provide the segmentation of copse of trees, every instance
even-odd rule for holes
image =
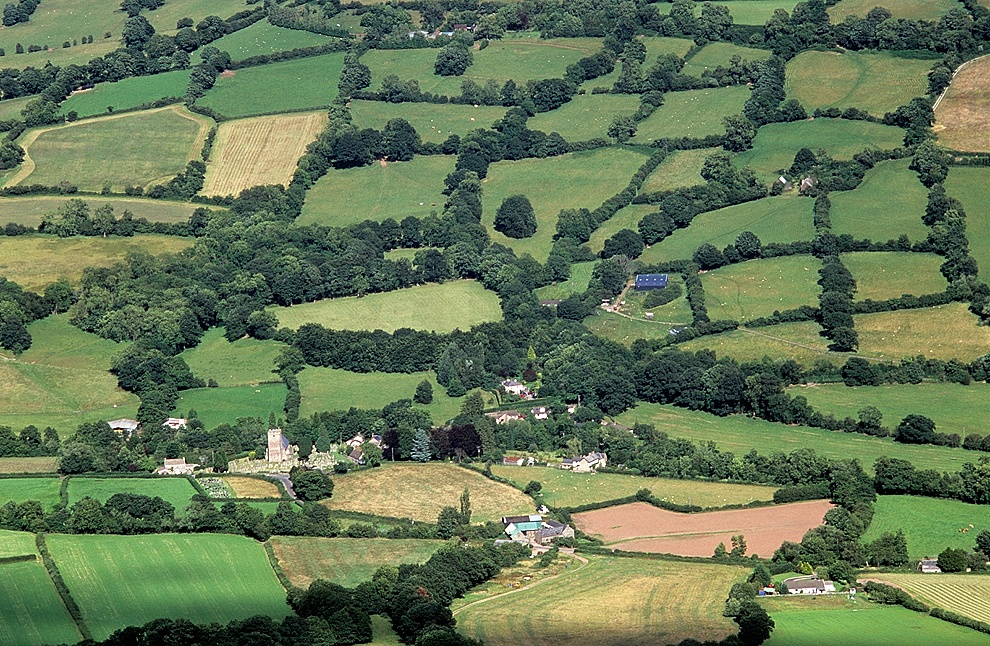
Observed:
[[[497,210],[493,228],[511,238],[522,238],[531,237],[537,231],[537,223],[534,210],[529,200],[523,195],[511,195],[504,200]]]

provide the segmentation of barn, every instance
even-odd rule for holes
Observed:
[[[666,287],[668,280],[668,274],[637,274],[635,281],[635,289],[641,291],[645,290],[662,289]]]

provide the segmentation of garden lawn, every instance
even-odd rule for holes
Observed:
[[[605,473],[584,474],[550,467],[520,467],[495,465],[491,468],[493,474],[511,481],[519,487],[525,487],[531,480],[541,483],[543,500],[553,507],[572,507],[622,498],[634,495],[641,489],[648,489],[657,497],[676,504],[686,505],[691,504],[703,507],[719,507],[731,504],[744,504],[757,500],[772,500],[775,488],[693,480],[678,480]]]
[[[641,188],[641,193],[651,193],[672,190],[677,188],[695,186],[705,182],[700,173],[706,158],[722,149],[716,148],[704,148],[692,150],[673,151],[668,154],[658,168],[647,177]]]
[[[146,219],[151,222],[182,223],[188,221],[196,207],[192,204],[149,199],[100,196],[96,198],[88,197],[84,199],[92,210],[107,204],[113,207],[115,216],[120,219],[124,211],[130,211],[136,219]],[[38,197],[0,198],[0,224],[14,223],[29,227],[37,227],[41,222],[43,215],[55,211],[71,199],[63,197],[40,196]]]
[[[726,356],[731,357],[739,361],[759,361],[766,357],[771,357],[776,360],[792,359],[806,367],[810,367],[816,359],[827,359],[835,363],[844,363],[847,356],[827,351],[828,341],[820,336],[821,329],[816,322],[799,322],[782,324],[750,330],[738,330],[702,337],[677,345],[680,349],[693,352],[702,349],[712,349],[719,357]]]
[[[905,294],[919,295],[943,292],[948,287],[947,282],[939,270],[944,259],[934,254],[903,252],[856,252],[842,255],[842,261],[857,281],[856,300],[860,301],[869,299],[880,300],[899,297]]]
[[[277,417],[283,414],[287,389],[281,382],[264,384],[218,388],[201,388],[181,391],[173,415],[185,417],[190,410],[195,410],[199,419],[203,422],[207,429],[212,429],[223,423],[234,425],[239,418],[254,417],[266,422],[273,412]]]
[[[469,488],[473,522],[495,520],[503,516],[533,512],[534,503],[530,497],[509,486],[492,481],[477,472],[450,464],[436,463],[415,464],[386,462],[381,467],[333,477],[335,485],[333,497],[320,503],[331,509],[354,511],[434,523],[444,505],[458,507],[461,494],[465,488]]]
[[[571,264],[569,280],[536,289],[534,293],[541,299],[551,300],[556,299],[563,300],[573,294],[580,294],[586,291],[595,265],[595,260]]]
[[[273,537],[271,543],[279,563],[291,583],[305,590],[315,579],[323,579],[351,589],[363,582],[370,581],[378,568],[384,565],[396,566],[408,563],[423,563],[438,549],[446,543],[441,541],[413,539],[353,538],[283,537]]]
[[[502,107],[449,104],[409,103],[396,104],[384,102],[359,100],[350,101],[350,110],[354,124],[361,128],[374,128],[381,131],[389,120],[397,118],[405,119],[413,126],[424,142],[442,143],[454,134],[462,137],[472,130],[489,127],[504,116],[506,108]],[[416,161],[430,159],[430,157],[417,157]],[[528,127],[533,129],[533,121],[529,120]]]
[[[105,114],[135,108],[142,105],[149,104],[166,97],[181,97],[185,95],[188,86],[190,74],[190,70],[178,70],[155,75],[132,77],[115,82],[99,83],[90,89],[76,91],[61,104],[62,114],[74,111],[81,117]]]
[[[595,138],[606,138],[609,127],[615,118],[632,116],[639,108],[639,97],[635,95],[613,94],[587,94],[577,96],[556,110],[539,114],[527,121],[527,128],[548,133],[557,132],[570,142],[587,140]]]
[[[786,243],[812,239],[814,235],[813,216],[813,200],[790,195],[762,199],[728,207],[696,216],[687,228],[677,230],[665,239],[646,250],[641,258],[643,262],[651,263],[679,259],[690,259],[697,248],[706,242],[721,249],[734,242],[741,232],[750,231],[759,237],[763,243],[774,242]]]
[[[955,0],[842,0],[842,2],[827,9],[832,23],[840,23],[848,16],[852,15],[865,18],[869,11],[875,7],[882,7],[891,12],[894,18],[901,18],[913,20],[927,20],[936,21],[942,16],[954,9],[963,9],[963,5]]]
[[[907,541],[908,554],[913,559],[936,556],[947,547],[974,550],[976,535],[983,530],[990,530],[990,510],[986,506],[917,496],[894,495],[890,496],[879,496],[874,506],[875,513],[871,524],[862,540],[867,543],[887,532],[895,533],[898,529],[903,530]]]
[[[441,284],[429,284],[359,297],[342,297],[287,307],[273,307],[268,309],[279,318],[279,325],[295,329],[306,323],[318,323],[330,329],[374,330],[379,329],[389,332],[402,328],[448,332],[457,329],[466,330],[476,324],[500,320],[501,316],[497,296],[475,281],[455,280]]]
[[[721,135],[725,133],[723,119],[728,116],[741,113],[744,104],[750,95],[750,90],[745,85],[732,87],[672,92],[666,94],[664,104],[645,120],[639,122],[637,132],[632,141],[636,143],[647,144],[655,140],[664,138],[693,137],[699,138],[711,135]]]
[[[197,346],[186,350],[179,355],[188,364],[194,375],[204,380],[215,379],[220,386],[256,385],[261,382],[278,380],[278,376],[274,373],[274,361],[285,345],[276,341],[261,341],[250,338],[242,338],[231,343],[226,339],[222,328],[214,328],[207,331]]]
[[[922,220],[926,208],[928,192],[918,179],[916,173],[908,168],[910,159],[881,162],[867,172],[861,184],[854,190],[830,194],[831,206],[830,216],[833,232],[837,234],[850,234],[859,239],[868,238],[875,241],[884,241],[907,235],[911,241],[923,241],[929,232]]]
[[[588,245],[596,255],[601,252],[607,239],[615,235],[619,230],[626,229],[637,232],[639,223],[646,215],[657,211],[657,206],[642,204],[632,204],[619,210],[608,220],[602,223],[591,236]]]
[[[343,66],[344,53],[337,53],[320,56],[303,58],[236,70],[229,76],[221,75],[214,86],[196,104],[212,109],[227,117],[237,117],[327,107],[338,94],[337,85]]]
[[[70,507],[84,497],[93,498],[105,503],[115,493],[129,493],[153,497],[159,497],[173,505],[177,515],[181,515],[190,502],[190,498],[198,492],[187,479],[179,477],[167,478],[104,478],[74,477],[69,480],[67,492]]]
[[[986,198],[986,188],[990,183],[990,169],[973,167],[952,167],[945,183],[947,193],[961,202],[966,212],[966,229],[971,255],[977,262],[983,272],[990,270],[990,202]]]
[[[530,200],[535,211],[538,228],[533,237],[521,239],[512,239],[492,230],[490,234],[493,241],[513,248],[517,255],[528,253],[541,262],[546,261],[552,245],[558,215],[561,209],[587,208],[593,210],[626,187],[633,176],[647,158],[641,153],[619,148],[607,148],[574,153],[549,158],[499,162],[491,165],[483,182],[483,224],[492,228],[497,210],[505,198],[515,194],[522,194]]]
[[[858,459],[865,470],[871,474],[876,458],[883,456],[908,460],[919,469],[935,469],[941,471],[958,471],[964,462],[972,462],[975,456],[972,452],[959,448],[899,444],[890,439],[873,437],[860,434],[828,431],[809,427],[784,425],[738,415],[721,418],[710,414],[660,404],[640,403],[636,407],[617,417],[617,421],[628,426],[638,423],[650,423],[672,436],[696,441],[714,441],[720,450],[733,452],[738,457],[754,449],[761,454],[768,455],[774,452],[789,452],[801,448],[811,448],[820,455],[835,459]]]
[[[183,618],[195,623],[224,623],[257,615],[267,615],[278,620],[292,613],[285,602],[285,593],[269,563],[262,545],[246,537],[227,535],[171,535],[144,536],[88,536],[48,535],[48,546],[95,639],[104,639],[115,630],[127,626],[142,625],[158,617]]]
[[[777,258],[754,260],[724,267],[705,273],[702,277],[708,312],[712,320],[726,319],[744,322],[755,318],[772,315],[774,311],[794,309],[804,305],[815,306],[822,290],[817,283],[821,262],[812,256],[789,256]]]
[[[40,501],[46,510],[60,502],[60,493],[61,481],[57,478],[11,478],[0,481],[0,506],[9,501],[17,503],[33,500]]]
[[[927,77],[932,61],[897,57],[885,52],[823,51],[804,51],[787,63],[785,89],[789,98],[798,99],[809,113],[818,108],[857,108],[879,117],[909,102],[912,98],[924,96],[927,92]]]
[[[750,166],[760,178],[768,183],[776,179],[780,171],[788,169],[793,162],[795,154],[804,146],[816,152],[821,147],[834,159],[851,159],[853,155],[866,149],[892,149],[902,146],[904,131],[899,128],[869,122],[819,118],[812,121],[804,121],[766,125],[759,129],[751,150],[738,154],[734,161],[737,167]]]
[[[367,220],[381,220],[392,218],[398,222],[410,215],[422,218],[433,212],[441,213],[446,199],[442,193],[445,177],[454,170],[455,159],[451,156],[418,156],[407,162],[376,163],[364,167],[329,171],[307,193],[301,216],[296,222],[301,225],[316,224],[341,227]]]
[[[931,606],[946,609],[967,616],[978,621],[990,622],[990,606],[985,602],[990,596],[990,575],[942,574],[935,575],[917,573],[887,573],[879,574],[875,577],[888,583],[902,588],[917,599]],[[971,548],[972,544],[967,544],[965,548]]]
[[[265,19],[248,27],[226,35],[209,45],[228,53],[233,61],[238,61],[255,56],[296,49],[323,45],[331,41],[329,37],[307,31],[276,26],[271,24]],[[198,54],[193,54],[197,60],[201,60]]]
[[[732,56],[737,55],[743,60],[753,61],[766,59],[770,57],[771,51],[745,47],[729,43],[719,42],[713,42],[707,44],[689,59],[682,70],[682,74],[700,77],[703,71],[721,66],[726,67],[730,66]],[[752,3],[759,4],[759,0],[743,0],[745,1],[734,3],[739,5]]]
[[[946,305],[930,308],[882,313],[854,315],[855,328],[859,336],[859,354],[887,360],[893,360],[920,355],[930,358],[947,359],[954,358],[967,362],[985,354],[990,346],[990,328],[980,325],[976,316],[969,312],[966,303],[951,303]]]
[[[11,563],[0,565],[0,643],[15,646],[40,646],[45,644],[78,643],[82,638],[61,600],[39,557],[37,561]],[[31,552],[35,552],[32,536]]]

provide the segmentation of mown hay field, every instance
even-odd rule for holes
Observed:
[[[533,512],[534,502],[530,497],[509,486],[489,480],[479,473],[450,464],[434,463],[419,464],[387,462],[378,468],[336,476],[333,497],[320,503],[331,509],[356,511],[428,522],[435,522],[443,506],[458,507],[461,494],[465,488],[469,489],[473,522],[495,520],[503,516]]]
[[[976,260],[981,271],[987,271],[990,266],[990,200],[986,200],[986,188],[990,183],[990,169],[974,167],[952,167],[945,183],[947,193],[961,202],[966,213],[966,228],[971,256]]]
[[[255,417],[265,422],[273,412],[277,417],[283,414],[287,389],[283,383],[266,383],[254,385],[238,386],[220,388],[201,388],[181,391],[173,415],[185,417],[191,409],[197,411],[198,417],[209,430],[223,423],[234,425],[239,418]]]
[[[984,56],[967,63],[957,72],[939,104],[935,114],[936,120],[934,128],[940,143],[949,148],[961,151],[981,152],[990,150],[990,87],[986,81],[990,72],[990,57]]]
[[[744,321],[759,317],[772,315],[774,311],[794,309],[804,305],[816,306],[821,289],[817,282],[821,262],[812,256],[791,256],[778,258],[755,260],[728,266],[707,272],[701,278],[706,296],[706,306],[712,320],[726,319]]]
[[[888,53],[816,51],[805,51],[787,62],[785,89],[789,98],[797,99],[810,112],[818,108],[856,108],[880,116],[908,103],[912,98],[924,96],[927,91],[927,75],[932,61],[926,60],[899,58]]]
[[[905,294],[921,295],[943,292],[949,285],[939,270],[944,260],[936,254],[903,252],[855,252],[842,255],[842,261],[852,274],[857,283],[855,300],[881,300],[899,297]]]
[[[912,559],[930,556],[934,558],[947,547],[971,550],[975,548],[976,535],[983,530],[990,530],[990,510],[986,506],[918,496],[893,495],[879,496],[874,506],[875,512],[873,521],[863,537],[863,541],[868,542],[888,532],[893,533],[903,529],[907,543],[908,554]]]
[[[262,382],[278,380],[277,374],[273,373],[275,359],[285,345],[276,341],[262,341],[246,337],[232,342],[225,339],[223,328],[213,328],[206,331],[198,345],[184,351],[179,355],[188,364],[194,375],[205,380],[214,379],[221,387],[245,385],[256,385]]]
[[[599,646],[674,644],[686,638],[718,640],[736,632],[736,625],[722,615],[725,596],[733,583],[743,580],[746,571],[741,567],[633,559],[591,557],[587,566],[572,564],[559,578],[544,585],[494,597],[487,601],[459,609],[456,616],[460,632],[494,646],[506,646],[523,643],[561,646],[578,643]]]
[[[945,14],[954,9],[963,9],[963,5],[956,0],[842,0],[842,2],[828,9],[828,13],[833,23],[840,23],[849,15],[865,18],[869,11],[875,7],[882,7],[890,11],[894,18],[903,18],[913,20],[927,20],[936,21]]]
[[[370,330],[380,329],[389,332],[402,328],[448,332],[457,329],[465,330],[478,323],[501,320],[498,297],[475,281],[457,280],[441,284],[430,284],[360,297],[341,297],[286,307],[272,307],[268,309],[279,318],[279,325],[295,329],[306,323],[317,323],[331,329]]]
[[[32,457],[28,458],[0,458],[0,474],[41,473],[54,473],[57,467],[57,458],[53,457]]]
[[[750,89],[744,86],[730,87],[667,93],[664,104],[645,120],[639,122],[636,134],[631,141],[637,143],[648,144],[655,140],[668,137],[704,137],[710,135],[721,135],[726,133],[722,118],[741,113],[743,106],[750,95]]]
[[[130,211],[136,219],[146,219],[151,222],[179,223],[188,221],[197,206],[191,204],[148,199],[101,196],[97,198],[84,198],[91,210],[108,204],[113,208],[115,217],[120,218],[125,211]],[[46,213],[53,212],[73,198],[45,196],[5,198],[0,199],[0,224],[14,223],[30,227],[37,227]]]
[[[885,360],[893,360],[920,355],[930,358],[949,359],[954,358],[967,362],[985,354],[990,346],[990,328],[981,325],[965,303],[951,303],[947,305],[932,308],[860,315],[854,316],[855,326],[859,336],[859,353]]]
[[[190,70],[177,70],[154,75],[132,77],[115,82],[99,83],[90,89],[77,91],[70,95],[61,105],[62,113],[76,112],[79,117],[85,117],[110,113],[133,108],[150,103],[166,97],[181,97],[185,95],[188,86],[190,74]]]
[[[241,477],[234,475],[228,475],[223,478],[224,482],[233,490],[235,497],[242,498],[280,498],[281,494],[280,490],[274,483],[255,478],[245,477]]]
[[[89,497],[105,502],[116,493],[130,493],[152,497],[159,497],[173,505],[177,514],[181,514],[188,505],[191,497],[198,492],[186,478],[101,478],[75,477],[70,479],[67,490],[69,505],[73,505],[84,497]]]
[[[211,46],[228,53],[233,61],[240,61],[250,57],[301,48],[319,46],[331,41],[329,37],[299,29],[291,29],[270,24],[267,20],[262,20],[236,32],[228,34],[209,44]],[[198,53],[193,56],[199,58]]]
[[[941,574],[937,576],[918,573],[885,573],[870,576],[885,582],[902,588],[917,599],[931,606],[955,612],[979,621],[990,622],[990,606],[985,602],[990,596],[990,576],[981,575]]]
[[[61,600],[39,557],[37,561],[11,563],[0,565],[0,643],[16,646],[38,646],[61,643],[77,643],[82,638]],[[31,552],[37,552],[32,543]]]
[[[17,503],[33,500],[39,501],[46,509],[60,502],[60,491],[61,481],[57,478],[12,478],[3,480],[0,489],[0,506],[9,501]]]
[[[202,195],[237,195],[244,189],[260,185],[277,184],[287,186],[295,170],[298,160],[306,151],[306,147],[315,140],[326,124],[327,116],[324,112],[269,116],[223,122],[219,127],[209,161]]]
[[[606,138],[608,129],[614,118],[622,116],[632,116],[639,108],[639,97],[635,95],[605,94],[573,96],[572,100],[555,110],[539,114],[527,121],[527,127],[532,130],[539,130],[547,133],[556,132],[571,142],[588,140],[594,138]]]
[[[766,59],[770,57],[770,51],[745,47],[730,43],[718,42],[713,42],[707,44],[687,61],[683,69],[683,74],[700,77],[703,71],[721,66],[728,67],[731,61],[732,56],[737,55],[743,60],[753,61]],[[745,0],[735,4],[739,5],[752,3],[757,4],[760,0]]]
[[[450,104],[408,103],[396,104],[376,101],[356,100],[350,101],[350,110],[354,124],[361,128],[383,129],[390,119],[403,118],[411,124],[424,142],[442,143],[454,134],[462,137],[472,130],[489,127],[504,116],[507,108],[490,106]],[[533,128],[531,119],[528,127]]]
[[[859,239],[868,238],[875,241],[884,241],[907,235],[911,241],[920,241],[926,238],[928,231],[922,220],[927,202],[927,190],[920,182],[916,173],[909,169],[910,159],[881,162],[866,173],[863,180],[857,188],[851,191],[836,192],[830,195],[832,230],[837,234],[850,234]]]
[[[641,188],[641,193],[650,193],[670,190],[702,184],[705,181],[700,174],[706,158],[722,149],[716,148],[703,148],[694,150],[674,151],[668,154],[658,168],[647,177]]]
[[[350,588],[370,580],[379,567],[386,565],[395,566],[408,563],[423,563],[438,549],[446,543],[441,541],[413,539],[288,537],[275,537],[270,540],[278,562],[293,585],[305,589],[316,579],[323,579]]]
[[[246,537],[229,535],[171,535],[144,536],[94,536],[48,535],[48,546],[71,593],[78,604],[95,639],[104,639],[115,630],[132,625],[142,625],[158,617],[187,619],[195,623],[226,622],[262,614],[278,619],[290,614],[284,591],[269,563],[262,545]]]

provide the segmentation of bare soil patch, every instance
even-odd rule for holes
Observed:
[[[990,57],[983,57],[972,61],[959,70],[935,111],[936,121],[934,129],[941,144],[953,149],[968,152],[990,152]]]
[[[799,542],[808,530],[821,524],[824,514],[835,505],[825,501],[813,501],[771,507],[688,514],[666,511],[644,503],[635,503],[575,514],[573,519],[578,529],[601,538],[610,546],[627,551],[667,553],[689,556],[711,556],[719,543],[730,546],[732,536],[742,534],[748,546],[748,553],[768,557],[785,541]]]

